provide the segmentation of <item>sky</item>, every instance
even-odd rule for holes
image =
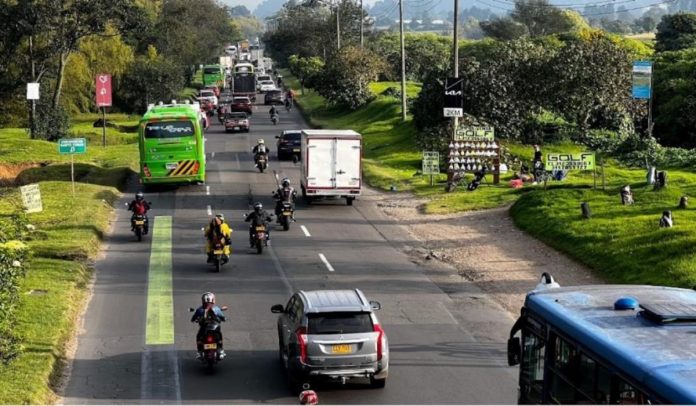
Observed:
[[[221,3],[231,6],[245,5],[251,12],[264,0],[220,0]],[[377,0],[364,0],[364,4],[368,4],[370,5],[374,4]]]

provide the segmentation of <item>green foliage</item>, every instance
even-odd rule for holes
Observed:
[[[451,66],[451,37],[430,33],[405,33],[406,76],[407,80],[416,81],[422,81],[428,73],[433,70],[439,71]],[[384,73],[384,80],[401,80],[401,59],[399,35],[395,33],[381,32],[365,44],[378,55],[383,57],[387,64],[387,68]]]
[[[0,362],[4,364],[8,363],[18,356],[21,350],[20,340],[15,331],[17,307],[19,303],[19,290],[21,282],[27,271],[26,261],[28,260],[28,247],[20,241],[15,240],[0,243],[0,285]]]
[[[678,51],[668,51],[657,53],[655,62],[656,66],[654,73],[654,89],[655,133],[661,142],[667,145],[676,146],[692,147],[696,146],[696,118],[693,113],[696,103],[696,78],[693,73],[696,69],[696,49],[692,48]]]
[[[374,98],[369,86],[370,82],[374,80],[383,69],[384,64],[380,57],[369,50],[351,46],[342,48],[328,60],[321,75],[323,80],[315,84],[316,89],[326,100],[330,105],[341,106],[354,110],[364,105]]]
[[[516,0],[514,9],[509,17],[498,18],[481,23],[481,28],[487,36],[501,40],[511,40],[529,36],[533,38],[554,34],[577,31],[589,28],[587,22],[578,12],[570,10],[563,10],[553,5],[547,0]]]
[[[324,67],[324,63],[319,57],[300,57],[292,54],[288,60],[288,64],[290,71],[298,80],[301,86],[301,89],[303,93],[306,86],[313,87],[314,80],[318,78]]]
[[[480,22],[481,29],[486,36],[500,40],[514,40],[525,36],[528,34],[527,27],[521,23],[508,17],[498,18],[492,20]]]
[[[665,15],[657,26],[656,43],[655,48],[657,52],[670,51],[676,51],[684,49],[691,48],[696,46],[696,13],[676,13],[678,14]]]
[[[55,108],[50,101],[46,99],[41,99],[36,105],[36,118],[31,126],[33,135],[36,138],[50,141],[54,141],[67,135],[70,125],[69,115],[61,103]]]
[[[258,37],[260,38],[264,32],[264,28],[263,24],[260,20],[253,16],[247,15],[247,16],[234,17],[231,21],[237,28],[239,33],[239,39],[250,39],[252,40]],[[234,34],[229,40],[234,40]]]
[[[181,68],[169,59],[158,56],[153,59],[138,57],[125,74],[119,88],[117,101],[123,111],[141,113],[146,111],[148,104],[164,101],[168,101],[176,97],[184,87],[184,79],[181,73]]]

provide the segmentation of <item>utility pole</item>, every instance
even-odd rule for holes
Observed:
[[[360,44],[361,50],[364,46],[364,23],[363,4],[363,0],[360,0]]]
[[[336,9],[337,37],[337,49],[339,49],[339,51],[341,47],[340,28],[340,0],[337,0],[336,5]]]
[[[403,0],[399,0],[400,31],[400,40],[401,62],[401,90],[402,112],[402,121],[406,121],[406,86],[405,63],[405,50],[404,29],[403,6]]]
[[[30,124],[29,122],[30,130],[30,138],[34,139],[36,135],[35,134],[36,106],[36,100],[31,99],[31,103]],[[33,35],[29,35],[29,51],[31,62],[31,80],[36,82],[35,63],[33,48]]]
[[[453,30],[453,72],[454,78],[459,78],[458,71],[458,24],[459,4],[459,0],[454,0],[454,7]],[[452,139],[454,140],[456,136],[456,132],[458,127],[458,117],[453,117],[453,130]],[[453,180],[454,176],[454,172],[448,172],[448,186]]]

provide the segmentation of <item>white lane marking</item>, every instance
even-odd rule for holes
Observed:
[[[302,230],[306,236],[307,237],[311,237],[311,235],[308,230],[304,225],[302,225],[300,226]]]
[[[330,272],[334,272],[335,271],[331,264],[328,261],[324,255],[325,254],[320,253],[318,254],[320,258]]]
[[[208,216],[211,216],[212,214],[212,209],[210,205],[207,205],[207,212]]]
[[[236,161],[237,169],[241,169],[241,166],[239,158],[239,154],[237,153],[235,153],[235,157]]]
[[[210,195],[210,186],[206,186],[206,195]]]
[[[214,160],[215,156],[215,152],[211,152],[211,158],[213,158]]]

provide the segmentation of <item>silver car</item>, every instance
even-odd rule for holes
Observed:
[[[299,391],[303,384],[316,379],[338,380],[343,382],[355,378],[369,378],[372,387],[384,388],[388,374],[389,350],[387,337],[374,312],[382,307],[378,302],[368,301],[359,289],[353,290],[333,290],[299,291],[292,296],[286,306],[278,304],[271,308],[271,312],[280,314],[278,321],[279,357],[286,372],[292,390]]]

